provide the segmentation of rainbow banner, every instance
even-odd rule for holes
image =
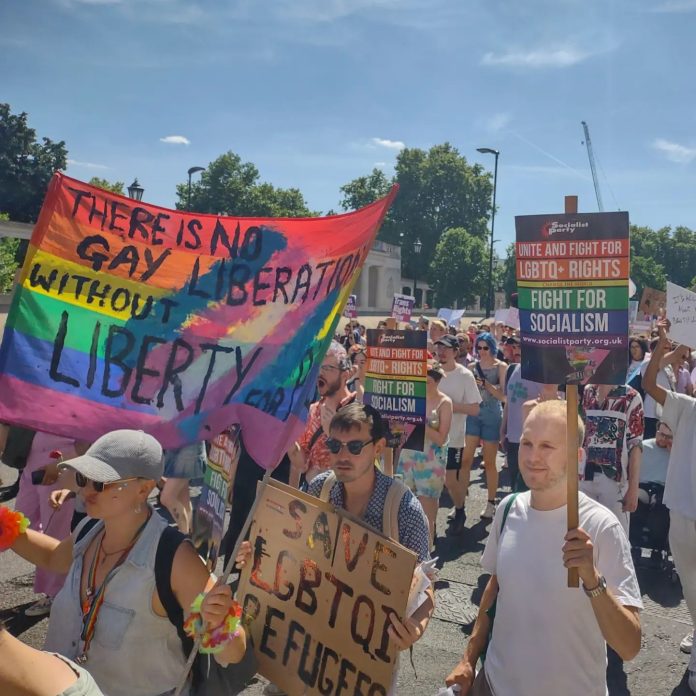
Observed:
[[[143,204],[56,173],[52,181],[33,236],[0,346],[0,420],[87,441],[116,428],[133,428],[148,431],[167,449],[214,437],[232,423],[240,423],[244,442],[252,457],[265,468],[274,467],[303,426],[321,360],[395,192],[357,212],[324,218],[252,219],[186,213]]]

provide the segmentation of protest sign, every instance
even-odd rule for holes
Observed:
[[[516,257],[522,354],[522,376],[532,381],[550,384],[585,384],[590,381],[600,384],[624,384],[628,355],[628,297],[629,235],[628,214],[612,213],[517,216],[516,221]]]
[[[639,302],[636,300],[629,300],[629,325],[637,321],[638,309]]]
[[[460,321],[464,315],[465,309],[440,308],[438,311],[437,317],[442,319],[446,322],[448,326],[455,326],[458,330]]]
[[[343,314],[344,317],[352,319],[356,319],[358,315],[357,310],[357,295],[349,295]]]
[[[415,302],[415,298],[407,295],[395,293],[393,298],[393,302],[391,314],[392,318],[398,321],[406,322],[410,321],[412,312]]]
[[[639,321],[635,321],[630,324],[630,331],[632,335],[636,335],[646,337],[650,337],[652,329],[652,322]]]
[[[232,425],[215,437],[210,446],[202,490],[194,515],[191,539],[200,556],[208,563],[210,568],[214,568],[217,560],[222,539],[225,513],[230,488],[233,483],[240,454],[240,446],[239,439],[240,429],[238,425]]]
[[[384,215],[396,192],[355,213],[327,218],[295,219],[230,218],[164,209],[126,198],[58,174],[54,175],[34,233],[7,322],[0,351],[0,421],[90,441],[115,428],[133,428],[148,431],[168,449],[211,438],[232,423],[240,423],[252,458],[264,467],[274,467],[287,447],[304,427],[319,365]]]
[[[406,436],[412,435],[414,429],[404,425],[419,426],[423,436],[426,417],[427,339],[426,331],[381,330],[367,329],[367,358],[364,403],[373,406],[389,421],[392,434],[399,433],[400,445]],[[420,442],[422,438],[420,433],[413,444],[409,443],[409,448],[422,450],[423,446]]]
[[[357,522],[326,503],[271,480],[263,490],[251,527],[252,560],[243,571],[238,592],[249,639],[258,661],[258,671],[292,696],[303,694],[367,694],[386,696],[394,673],[396,654],[387,632],[391,612],[403,618],[417,560],[414,553]]]
[[[642,293],[638,311],[641,313],[647,318],[658,317],[660,310],[665,309],[666,299],[666,293],[652,288],[645,288]]]
[[[666,308],[667,318],[670,322],[669,336],[672,340],[685,345],[693,349],[696,348],[696,293],[689,290],[667,281]]]

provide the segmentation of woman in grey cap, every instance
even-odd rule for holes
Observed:
[[[53,602],[45,648],[73,660],[88,670],[104,693],[110,696],[158,696],[171,693],[177,685],[185,664],[185,657],[177,628],[169,619],[170,597],[160,597],[155,569],[158,546],[167,524],[146,502],[162,472],[162,448],[154,438],[140,431],[118,430],[102,436],[83,455],[64,463],[73,470],[89,517],[99,521],[86,531],[91,520],[86,520],[77,527],[72,536],[62,541],[28,530],[17,539],[12,548],[21,556],[36,565],[67,574],[66,583]],[[232,595],[228,585],[218,586],[190,543],[180,543],[174,552],[168,591],[182,609],[181,622],[198,595],[205,593],[199,613],[210,631],[221,625],[232,606]],[[223,665],[241,661],[245,651],[245,633],[239,630],[226,642],[222,651],[213,657]]]

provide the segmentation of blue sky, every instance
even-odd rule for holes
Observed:
[[[85,180],[95,175],[128,183],[137,175],[150,202],[172,207],[176,183],[185,181],[188,167],[206,164],[230,148],[257,165],[263,179],[281,187],[300,187],[311,208],[324,211],[338,207],[340,185],[379,166],[390,172],[400,147],[426,147],[448,140],[468,158],[492,169],[493,158],[475,152],[481,146],[500,149],[496,235],[505,245],[514,237],[514,215],[561,211],[565,194],[579,194],[581,211],[597,210],[580,121],[589,122],[606,210],[627,209],[634,224],[696,226],[695,43],[696,0],[132,0],[4,0],[0,6],[0,101],[9,102],[14,112],[27,111],[37,135],[66,140],[70,155],[69,175]]]

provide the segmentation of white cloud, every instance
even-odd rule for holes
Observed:
[[[485,125],[486,130],[490,133],[497,133],[505,129],[511,121],[511,114],[502,112],[500,113],[496,113],[486,120]]]
[[[400,150],[405,148],[404,142],[385,139],[375,137],[370,140],[374,146],[384,147],[385,148],[395,150]]]
[[[533,69],[570,67],[583,61],[592,56],[592,53],[573,48],[556,48],[558,49],[523,51],[511,51],[504,53],[487,52],[482,58],[481,63],[487,66],[496,66]]]
[[[652,143],[652,147],[666,157],[669,161],[680,163],[689,163],[696,158],[696,147],[690,147],[659,138]]]
[[[380,161],[381,162],[375,162],[373,166],[376,168],[380,168],[381,169],[386,167],[388,163],[384,162]]]
[[[165,137],[160,138],[160,141],[164,143],[178,145],[190,145],[190,140],[184,136],[180,135],[170,135]]]
[[[67,159],[67,164],[71,166],[80,167],[88,169],[101,170],[107,170],[110,168],[105,165],[95,163],[78,161],[73,159]]]
[[[668,0],[650,9],[649,12],[658,13],[681,13],[696,12],[696,0]]]

